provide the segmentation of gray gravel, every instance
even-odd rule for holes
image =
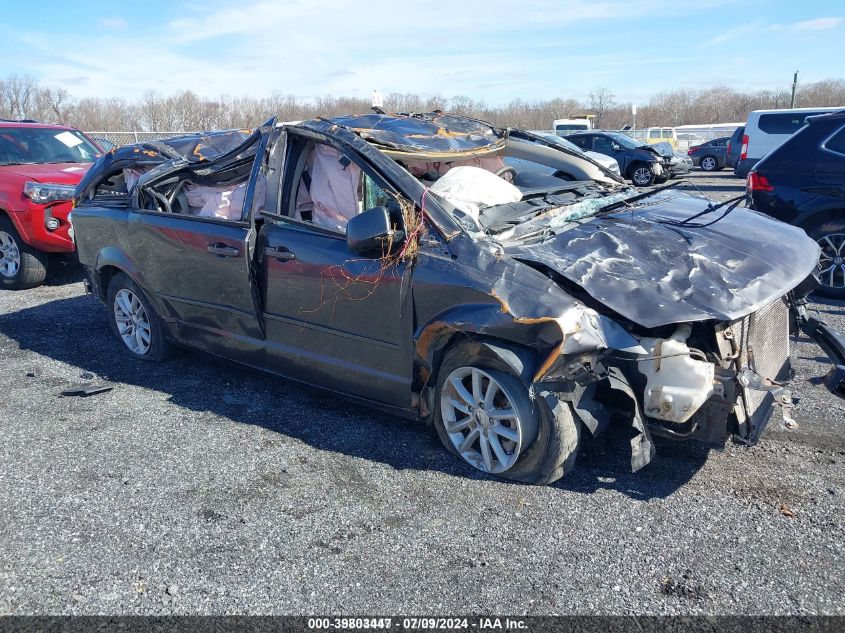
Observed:
[[[829,369],[818,347],[802,339],[795,347],[800,428],[791,432],[772,424],[757,448],[728,445],[724,451],[658,440],[658,458],[638,475],[629,473],[626,441],[615,433],[586,443],[574,475],[552,487],[529,487],[485,479],[447,454],[431,430],[320,393],[188,353],[159,366],[125,360],[109,333],[103,307],[84,293],[78,269],[58,259],[45,287],[25,292],[0,292],[0,600],[0,614],[334,613],[725,614],[845,614],[845,486],[845,405],[812,382]],[[693,181],[719,200],[741,192],[742,182],[725,172],[709,178],[694,172]],[[61,391],[87,382],[112,384],[113,390],[87,398],[60,397]],[[832,324],[845,331],[845,304],[829,302],[814,304]]]

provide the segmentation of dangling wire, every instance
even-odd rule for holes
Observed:
[[[670,226],[688,228],[702,228],[710,226],[723,219],[730,213],[746,198],[744,194],[715,205],[709,204],[707,208],[700,212],[680,221],[665,219],[658,220],[658,223]],[[727,206],[727,210],[712,221],[696,223],[692,221],[702,216]]]

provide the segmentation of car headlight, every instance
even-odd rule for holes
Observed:
[[[54,183],[41,183],[29,181],[25,183],[23,192],[26,197],[38,204],[47,204],[53,202],[68,200],[72,199],[75,191],[75,187],[71,185],[66,185]]]

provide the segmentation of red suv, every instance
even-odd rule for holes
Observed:
[[[74,252],[71,228],[68,217],[75,188],[94,160],[101,155],[101,150],[80,131],[65,126],[0,120],[0,287],[11,289],[30,288],[41,284],[46,276],[48,253]]]

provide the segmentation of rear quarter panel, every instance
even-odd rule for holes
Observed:
[[[84,206],[73,209],[72,220],[79,262],[88,270],[98,272],[106,266],[113,266],[125,272],[136,281],[142,281],[127,252],[125,241],[125,229],[128,213],[126,208],[120,208],[96,206]],[[103,288],[103,294],[107,289]]]

